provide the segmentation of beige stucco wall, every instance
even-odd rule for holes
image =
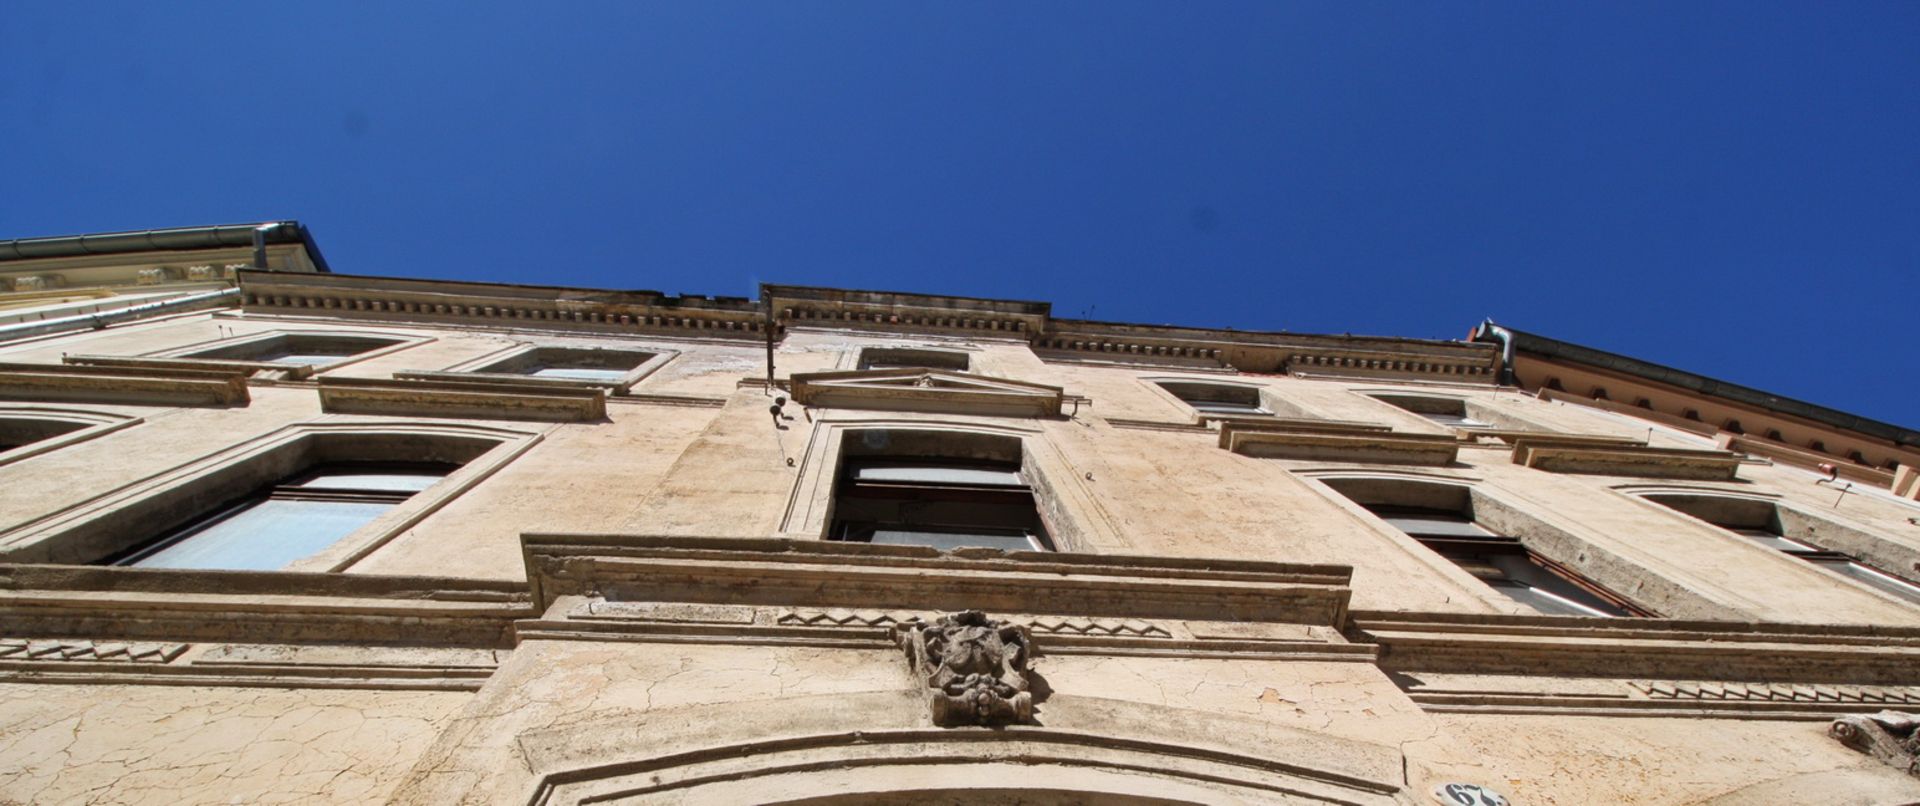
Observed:
[[[10,533],[292,424],[414,421],[514,428],[538,438],[493,474],[347,568],[346,574],[524,580],[523,532],[821,538],[818,499],[834,472],[826,447],[836,429],[862,425],[995,429],[1022,437],[1051,496],[1048,526],[1064,547],[1081,552],[1335,564],[1353,567],[1353,610],[1528,614],[1333,491],[1326,480],[1359,475],[1457,483],[1551,528],[1576,564],[1588,551],[1618,559],[1611,572],[1656,578],[1673,591],[1662,615],[1742,621],[1920,626],[1920,609],[1637,497],[1650,488],[1760,495],[1920,552],[1920,508],[1865,489],[1842,497],[1801,470],[1750,461],[1732,482],[1697,482],[1551,473],[1515,465],[1505,446],[1463,446],[1455,463],[1434,467],[1249,458],[1220,448],[1216,431],[1142,428],[1193,424],[1194,413],[1152,380],[1225,381],[1260,386],[1283,415],[1368,423],[1426,435],[1449,431],[1367,395],[1374,392],[1455,396],[1500,427],[1649,439],[1654,447],[1710,449],[1711,440],[1611,413],[1482,386],[1275,376],[1043,361],[1019,340],[881,337],[795,328],[776,349],[777,374],[850,369],[863,346],[927,346],[966,351],[979,375],[1058,386],[1086,400],[1072,417],[1046,420],[788,406],[778,428],[769,413],[764,346],[748,341],[543,336],[529,332],[333,323],[321,318],[197,314],[0,348],[0,362],[57,362],[63,353],[139,355],[273,329],[391,333],[420,343],[327,371],[344,377],[383,378],[401,370],[441,370],[527,342],[602,343],[677,351],[595,423],[542,423],[325,414],[310,383],[254,384],[249,406],[228,408],[47,404],[143,418],[139,425],[0,467],[0,552]],[[271,802],[276,800],[486,802],[522,797],[546,763],[596,763],[788,729],[907,725],[898,705],[918,691],[895,649],[534,640],[520,646],[478,694],[151,685],[0,685],[0,801]],[[1920,796],[1909,780],[1822,736],[1822,722],[1427,713],[1371,662],[1087,654],[1043,655],[1033,667],[1055,697],[1052,724],[1090,731],[1162,720],[1230,737],[1248,729],[1275,742],[1323,738],[1330,767],[1372,771],[1381,757],[1411,793],[1452,774],[1497,783],[1522,803],[1686,803],[1727,797],[1775,781],[1751,802],[1822,782],[1887,799]],[[641,738],[634,748],[567,750],[603,727]],[[648,726],[674,726],[673,739],[645,745]]]
[[[123,803],[127,804],[373,802],[383,800],[471,693],[206,687],[25,684],[0,684],[0,803]]]

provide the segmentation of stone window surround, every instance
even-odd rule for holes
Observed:
[[[1498,612],[1508,612],[1515,606],[1512,601],[1489,589],[1465,570],[1425,547],[1326,482],[1373,481],[1381,483],[1459,488],[1475,505],[1475,522],[1485,521],[1496,533],[1518,538],[1527,549],[1560,564],[1640,606],[1671,618],[1749,619],[1746,614],[1703,597],[1686,586],[1659,573],[1630,554],[1594,544],[1522,500],[1511,496],[1480,478],[1409,471],[1364,471],[1345,469],[1294,470],[1319,493],[1442,577]]]
[[[545,383],[607,387],[607,383],[583,380],[545,379],[515,373],[479,371],[485,368],[505,363],[542,350],[591,350],[600,349],[619,352],[648,352],[653,356],[632,369],[611,386],[614,394],[625,394],[635,385],[679,356],[683,351],[647,343],[609,342],[588,340],[549,339],[520,343],[454,364],[436,372],[424,373],[443,379],[455,374],[463,379],[508,381],[516,383]]]
[[[144,422],[144,418],[72,408],[41,405],[22,405],[0,404],[0,420],[34,420],[78,424],[78,428],[0,452],[0,465],[5,465],[95,438]]]
[[[857,371],[865,353],[870,350],[886,350],[953,354],[963,356],[968,364],[965,370],[945,370],[985,375],[975,367],[975,358],[985,350],[970,340],[963,344],[934,344],[925,342],[905,343],[896,342],[855,344],[843,351],[835,364],[835,370]],[[944,369],[939,366],[932,369]]]
[[[355,460],[436,459],[426,451],[459,454],[462,467],[322,552],[281,570],[292,572],[343,572],[505,466],[542,439],[543,432],[487,426],[387,421],[313,422],[291,425],[178,466],[0,534],[0,561],[89,564],[121,552],[149,536],[137,524],[182,522],[215,506],[320,460]]]
[[[331,371],[352,364],[437,340],[435,337],[406,334],[385,330],[333,328],[297,329],[277,328],[254,333],[225,337],[143,354],[143,357],[197,360],[202,358],[192,354],[214,349],[244,346],[290,336],[304,336],[385,339],[394,343],[346,356],[337,361],[315,367],[314,372]],[[210,361],[244,361],[248,359],[227,359],[205,358]]]
[[[1136,380],[1157,396],[1173,405],[1180,411],[1201,419],[1219,415],[1200,411],[1165,387],[1165,383],[1231,387],[1256,390],[1261,406],[1268,414],[1245,416],[1270,416],[1288,418],[1324,420],[1329,418],[1285,398],[1264,382],[1238,378],[1214,376],[1194,377],[1155,374],[1137,376]]]
[[[780,538],[825,540],[832,521],[832,498],[842,460],[846,454],[843,443],[849,431],[882,430],[929,432],[949,432],[959,436],[1010,437],[1019,440],[1021,473],[1034,495],[1036,505],[1054,549],[1063,552],[1089,552],[1097,545],[1118,545],[1114,528],[1096,516],[1100,509],[1080,483],[1081,478],[1040,429],[939,418],[921,419],[827,415],[817,422],[800,459],[799,469],[780,528]]]
[[[1774,549],[1756,544],[1719,525],[1659,502],[1658,497],[1687,497],[1735,501],[1768,506],[1775,510],[1777,519],[1804,522],[1812,534],[1789,528],[1784,537],[1813,544],[1823,549],[1852,555],[1855,561],[1908,581],[1914,581],[1920,568],[1920,552],[1879,536],[1870,529],[1840,521],[1828,515],[1814,513],[1801,505],[1788,502],[1774,494],[1707,486],[1628,484],[1610,488],[1688,528],[1707,530],[1769,556],[1768,562],[1779,562],[1817,574],[1824,580],[1839,580],[1855,589],[1903,606],[1914,607],[1911,602],[1840,574],[1833,573]]]
[[[1443,404],[1459,403],[1464,416],[1486,423],[1489,429],[1507,429],[1551,433],[1563,431],[1488,404],[1476,396],[1441,393],[1426,389],[1413,390],[1389,387],[1359,387],[1346,390],[1365,399],[1376,406],[1392,411],[1397,419],[1405,422],[1408,417],[1427,426],[1454,432],[1455,428],[1438,424],[1415,411],[1391,402],[1386,398],[1432,401]]]

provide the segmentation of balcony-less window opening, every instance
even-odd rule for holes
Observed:
[[[1572,571],[1527,549],[1518,539],[1492,533],[1461,514],[1447,511],[1381,507],[1372,509],[1376,515],[1454,563],[1506,597],[1547,615],[1604,616],[1610,617],[1643,616],[1648,613]]]
[[[1260,388],[1222,384],[1167,382],[1159,382],[1160,386],[1199,412],[1213,414],[1266,415],[1272,412],[1262,402]]]
[[[1880,590],[1920,604],[1920,586],[1857,562],[1851,556],[1841,552],[1830,551],[1796,540],[1780,536],[1770,529],[1724,527],[1757,543],[1802,559]]]
[[[1492,424],[1469,416],[1465,401],[1459,399],[1415,396],[1372,395],[1377,399],[1446,427],[1476,429],[1491,428]]]
[[[829,539],[884,544],[929,546],[943,550],[964,547],[987,547],[1008,550],[1050,550],[1050,546],[1030,488],[1016,463],[971,460],[901,459],[852,456],[845,461],[837,482]]]
[[[969,355],[963,352],[939,350],[893,348],[868,348],[861,350],[858,365],[859,370],[926,368],[965,372],[970,369]]]
[[[187,353],[183,357],[252,361],[285,364],[302,364],[320,367],[363,353],[401,343],[401,339],[371,336],[313,333],[282,333],[263,338],[251,338]]]
[[[225,505],[209,515],[168,532],[114,561],[113,564],[145,567],[244,570],[277,570],[320,552],[440,480],[458,466],[449,464],[341,464],[315,467]]]
[[[510,374],[534,377],[594,381],[615,384],[625,381],[636,369],[656,357],[655,353],[641,351],[586,348],[541,347],[515,354],[501,361],[472,370],[481,373]]]
[[[0,417],[0,452],[20,447],[89,427],[86,423],[53,419],[44,419],[28,417]]]

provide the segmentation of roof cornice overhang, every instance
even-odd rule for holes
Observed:
[[[675,296],[647,290],[622,291],[549,286],[396,278],[358,275],[292,275],[269,272],[242,271],[239,276],[243,310],[277,314],[329,316],[374,321],[539,329],[616,334],[638,334],[759,341],[765,339],[765,319],[759,306],[746,298]]]
[[[331,316],[370,320],[753,340],[778,339],[787,328],[825,328],[895,336],[1017,340],[1029,343],[1045,357],[1132,365],[1230,368],[1246,372],[1311,374],[1390,379],[1446,380],[1474,384],[1493,384],[1500,356],[1493,346],[1479,343],[1380,337],[1257,332],[1051,319],[1049,303],[763,284],[760,299],[666,295],[655,291],[628,291],[330,274],[324,276],[242,271],[239,276],[245,310],[268,313]]]
[[[1920,449],[1920,431],[1862,417],[1838,410],[1650,362],[1503,326],[1499,326],[1507,333],[1515,353],[1551,363],[1577,366],[1606,375],[1622,376],[1674,389],[1682,393],[1720,400],[1750,408],[1796,418],[1831,428],[1885,440],[1906,449]],[[1474,330],[1473,340],[1490,345],[1500,340],[1486,324]]]
[[[169,253],[209,253],[253,248],[256,232],[267,246],[296,246],[303,250],[313,270],[324,273],[330,270],[309,230],[296,220],[172,228],[0,240],[0,272],[23,269],[22,264],[104,256],[162,255]]]

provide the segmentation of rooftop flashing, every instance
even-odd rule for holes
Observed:
[[[297,244],[303,246],[318,272],[331,272],[307,229],[296,220],[188,227],[0,240],[0,262],[94,255],[215,249],[253,246],[254,231],[264,227],[265,242],[270,245]]]
[[[1920,432],[1811,403],[1677,369],[1663,365],[1531,333],[1502,325],[1502,329],[1510,333],[1514,351],[1602,369],[1676,387],[1710,397],[1715,397],[1809,420],[1836,428],[1889,440],[1906,447],[1920,447]],[[1499,343],[1484,323],[1473,331],[1472,339],[1477,342]]]

